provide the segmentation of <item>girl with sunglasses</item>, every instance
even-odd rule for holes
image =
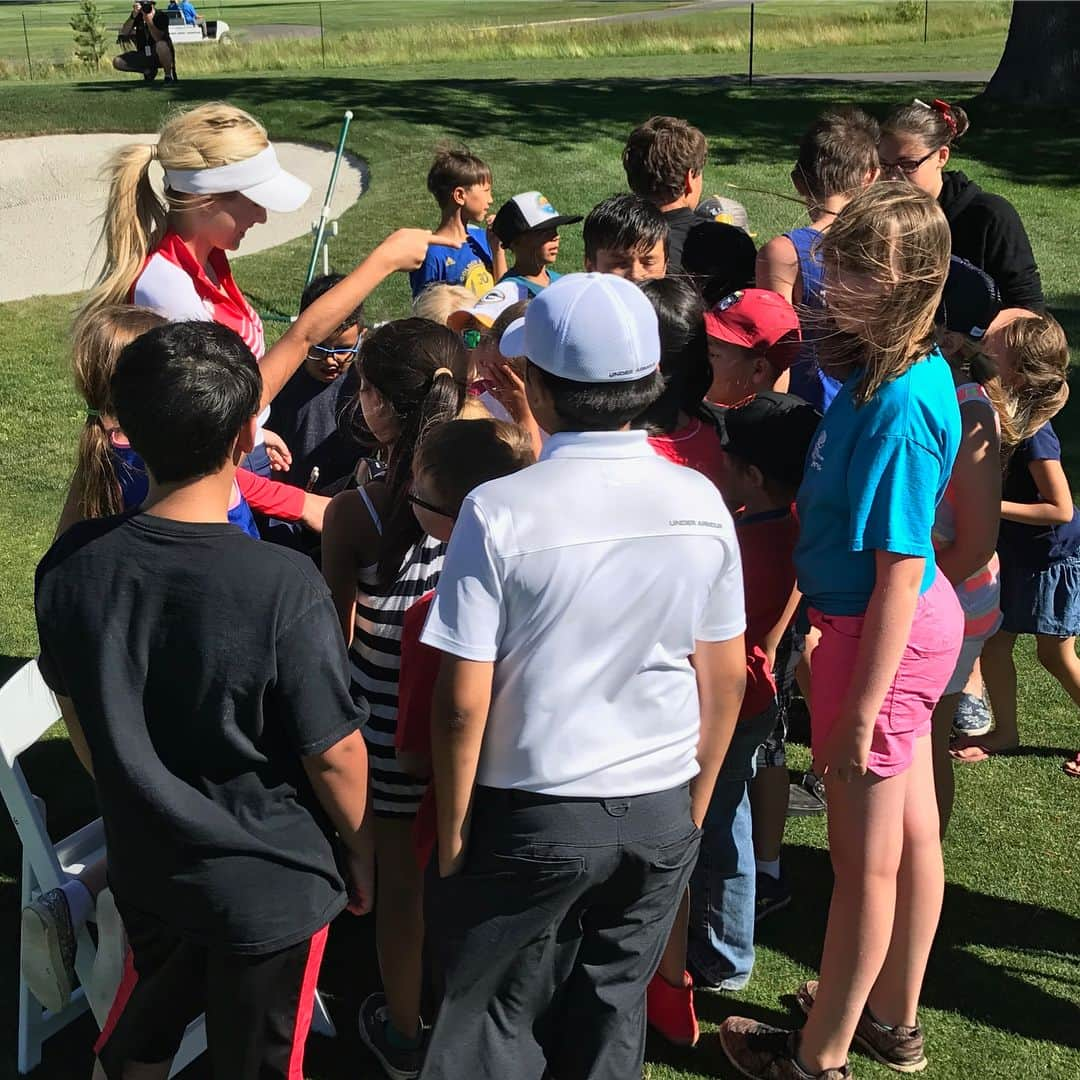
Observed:
[[[352,691],[368,715],[364,728],[369,757],[372,827],[377,874],[376,939],[384,992],[369,996],[360,1012],[361,1037],[392,1076],[416,1076],[422,1059],[423,1031],[420,1021],[423,928],[422,877],[412,852],[411,832],[426,785],[403,771],[395,755],[403,613],[417,598],[437,586],[446,544],[424,533],[414,513],[412,468],[415,451],[428,431],[460,414],[465,401],[469,359],[459,335],[427,319],[408,318],[380,325],[364,336],[358,356],[357,402],[367,434],[376,444],[381,467],[367,483],[336,495],[325,515],[321,567],[338,611],[352,663]]]
[[[882,124],[879,157],[884,179],[906,179],[938,200],[950,227],[953,253],[988,273],[999,288],[1003,306],[1040,311],[1045,307],[1039,272],[1026,231],[1016,210],[1005,198],[986,192],[959,170],[946,169],[955,143],[970,129],[969,119],[964,109],[940,100],[927,104],[917,99],[893,109]]]

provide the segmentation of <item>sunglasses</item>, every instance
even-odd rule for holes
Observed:
[[[932,150],[918,160],[902,158],[894,162],[889,162],[879,157],[879,163],[883,171],[887,173],[899,172],[905,175],[910,175],[914,173],[938,151]]]
[[[316,345],[310,347],[308,353],[310,359],[325,361],[333,359],[341,365],[346,365],[352,362],[359,353],[363,336],[361,331],[361,336],[353,347],[345,348],[328,348]]]
[[[413,491],[409,491],[406,496],[408,502],[412,505],[428,511],[437,515],[446,517],[455,520],[457,516],[457,512],[451,512],[426,501],[419,497]]]

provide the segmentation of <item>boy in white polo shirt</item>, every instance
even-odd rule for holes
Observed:
[[[501,340],[504,354],[527,356],[526,387],[532,411],[551,436],[537,465],[474,489],[458,516],[423,641],[443,651],[432,721],[434,776],[439,794],[438,867],[428,898],[432,935],[445,976],[445,995],[422,1074],[425,1080],[459,1080],[463,1077],[623,1080],[641,1075],[645,1033],[645,987],[654,973],[697,854],[703,817],[738,714],[745,680],[744,615],[740,557],[731,517],[716,489],[704,476],[661,459],[629,422],[660,394],[658,322],[650,303],[633,284],[611,275],[575,273],[546,288]]]

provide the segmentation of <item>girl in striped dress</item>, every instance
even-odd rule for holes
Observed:
[[[422,974],[422,878],[412,854],[411,825],[426,785],[400,770],[395,753],[401,635],[405,609],[437,584],[446,545],[423,534],[411,509],[411,461],[425,430],[460,413],[466,397],[468,357],[460,338],[447,328],[424,319],[410,318],[385,324],[366,335],[359,356],[358,404],[365,428],[379,448],[380,465],[374,479],[334,497],[324,521],[322,567],[336,604],[350,653],[354,696],[368,708],[365,735],[369,754],[375,855],[377,869],[376,934],[384,994],[372,995],[361,1010],[361,1036],[396,1077],[417,1076],[422,1058],[422,1030],[419,1017]]]

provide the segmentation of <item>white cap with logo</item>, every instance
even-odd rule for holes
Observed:
[[[525,317],[511,324],[502,336],[499,349],[507,357],[526,356],[530,362],[553,375],[582,383],[627,382],[643,378],[658,369],[661,351],[657,316],[651,303],[635,284],[613,274],[567,274],[542,291],[528,306]]]

